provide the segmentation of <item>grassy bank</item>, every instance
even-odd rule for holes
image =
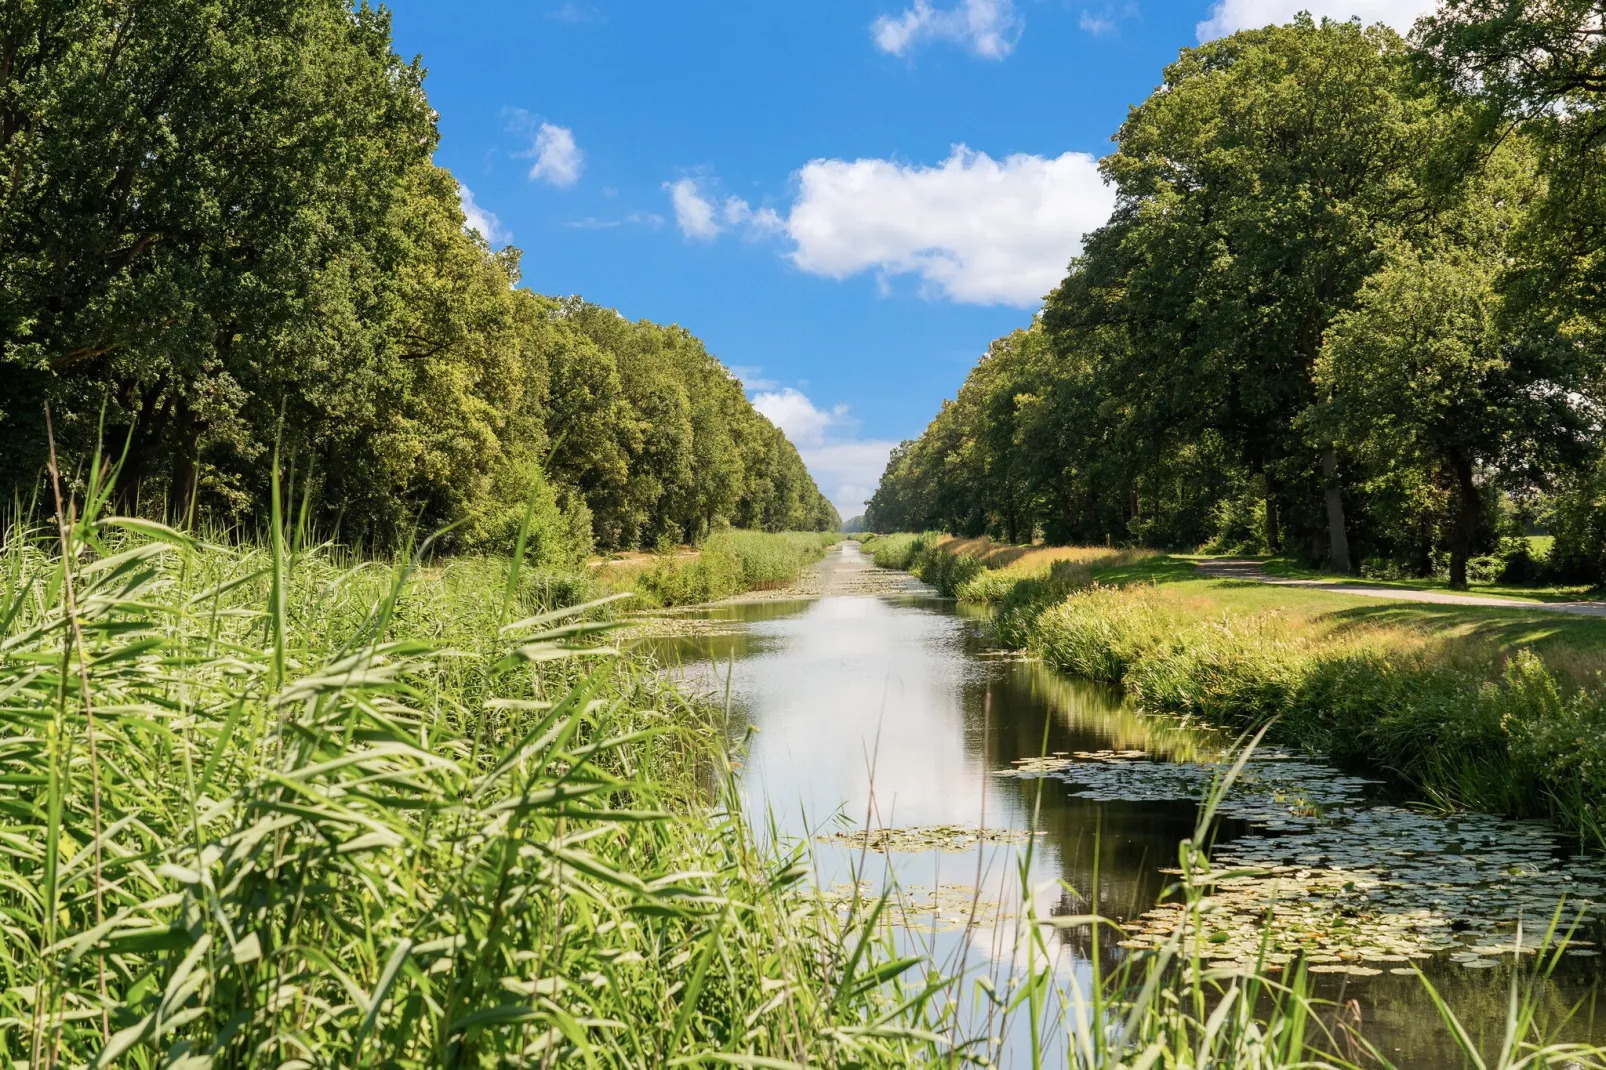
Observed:
[[[663,553],[604,563],[595,572],[600,589],[609,592],[631,592],[637,597],[632,606],[661,607],[687,605],[716,600],[751,590],[777,589],[797,580],[805,566],[822,558],[826,549],[842,538],[835,532],[765,532],[733,530],[711,535],[696,549],[674,548]]]
[[[1238,729],[1275,721],[1273,735],[1351,766],[1381,772],[1427,800],[1519,816],[1545,816],[1599,839],[1606,809],[1606,621],[1521,609],[1395,602],[1338,593],[1202,578],[1186,559],[1145,551],[1117,551],[1098,548],[1016,548],[924,536],[909,566],[948,594],[995,605],[998,633],[1009,645],[1032,650],[1063,671],[1120,684],[1143,706]]]

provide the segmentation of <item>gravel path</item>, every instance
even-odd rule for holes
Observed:
[[[1382,587],[1358,582],[1287,578],[1268,575],[1262,570],[1261,563],[1250,559],[1217,559],[1196,563],[1200,572],[1211,577],[1262,583],[1269,585],[1314,588],[1333,592],[1400,601],[1540,611],[1595,617],[1606,617],[1606,602],[1596,601],[1539,602],[1465,594],[1443,591]]]

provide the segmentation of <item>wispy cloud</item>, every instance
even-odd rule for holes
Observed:
[[[1138,7],[1136,3],[1130,2],[1123,5],[1108,3],[1096,11],[1091,9],[1083,9],[1080,15],[1079,24],[1080,29],[1094,36],[1103,36],[1116,32],[1121,22],[1137,17]]]
[[[740,230],[749,237],[756,238],[781,232],[785,229],[785,222],[776,211],[767,207],[754,208],[744,199],[731,195],[719,201],[704,191],[704,180],[688,177],[664,184],[669,193],[677,224],[685,236],[700,241],[711,241],[728,230]]]
[[[1209,19],[1196,26],[1199,41],[1207,41],[1241,30],[1288,22],[1301,11],[1307,11],[1317,19],[1328,17],[1342,21],[1357,16],[1365,25],[1382,22],[1403,33],[1410,31],[1418,18],[1433,12],[1436,6],[1435,0],[1220,0],[1212,7]]]
[[[765,391],[777,389],[781,384],[777,381],[765,376],[761,366],[731,365],[726,369],[749,391]]]
[[[549,20],[573,25],[588,24],[601,24],[607,21],[606,16],[594,5],[570,0],[544,12],[544,17]]]
[[[662,226],[666,220],[663,216],[655,213],[633,212],[623,217],[610,219],[588,217],[571,221],[566,226],[577,229],[608,229],[629,226],[644,226],[655,228]]]
[[[960,0],[955,7],[945,9],[935,7],[927,0],[915,0],[914,4],[897,15],[881,15],[871,25],[871,37],[880,50],[901,57],[927,41],[946,41],[965,45],[979,57],[998,60],[1007,56],[1017,41],[1024,26],[1023,20],[1016,14],[1011,0]]]

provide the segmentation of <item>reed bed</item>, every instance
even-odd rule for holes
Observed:
[[[205,543],[148,521],[104,516],[94,486],[86,509],[59,533],[11,527],[0,553],[0,1051],[16,1066],[653,1066],[703,1060],[772,1065],[911,1065],[931,1046],[921,1030],[924,985],[903,992],[896,980],[911,964],[886,957],[875,929],[798,892],[800,857],[761,853],[732,799],[718,722],[606,646],[605,605],[551,606],[539,577],[482,561],[423,568],[424,551],[396,564],[344,560],[333,548],[302,546],[277,518],[266,548]]]
[[[604,590],[633,592],[636,606],[659,607],[681,606],[716,600],[747,591],[778,589],[796,581],[806,566],[820,559],[828,547],[841,539],[837,533],[805,532],[768,532],[733,530],[713,533],[694,551],[665,553],[624,563],[604,565],[599,571],[599,580]]]

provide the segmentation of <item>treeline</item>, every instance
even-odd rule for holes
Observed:
[[[510,546],[528,501],[560,514],[573,546],[629,547],[692,539],[724,524],[771,530],[833,529],[839,520],[780,431],[750,407],[739,382],[684,328],[628,321],[610,309],[519,290],[519,254],[465,230],[456,180],[430,161],[438,136],[420,65],[394,54],[386,11],[329,0],[166,0],[153,4],[8,5],[0,23],[0,486],[25,505],[37,493],[48,452],[47,405],[65,470],[80,470],[98,441],[123,458],[115,491],[120,509],[225,524],[251,524],[264,514],[276,462],[317,530],[377,550],[452,524],[447,545],[492,550]]]
[[[1515,6],[1452,0],[1405,39],[1385,28],[1302,19],[1185,49],[1156,92],[1130,112],[1101,168],[1118,201],[1030,327],[996,341],[921,437],[896,449],[868,512],[876,531],[941,529],[1009,538],[1284,552],[1345,571],[1446,572],[1458,586],[1479,566],[1530,580],[1541,567],[1572,578],[1606,580],[1606,486],[1601,417],[1606,274],[1599,236],[1606,231],[1606,57],[1589,5]],[[1556,535],[1548,562],[1535,562],[1520,535],[1541,530]]]

